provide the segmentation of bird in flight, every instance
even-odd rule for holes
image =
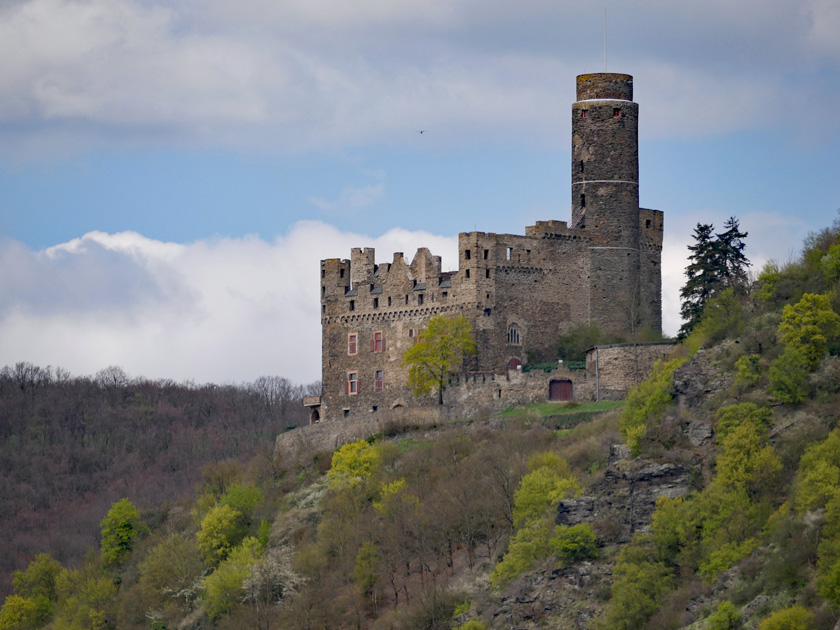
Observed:
[[[417,133],[421,134],[421,135],[425,133],[426,130],[418,130]]]

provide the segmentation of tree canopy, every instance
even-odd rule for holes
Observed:
[[[714,225],[698,223],[694,232],[694,244],[689,246],[689,264],[686,269],[686,282],[680,291],[681,303],[680,313],[685,322],[679,332],[680,339],[686,337],[699,322],[708,301],[724,289],[731,287],[737,291],[747,284],[747,268],[751,265],[743,252],[745,245],[744,240],[748,234],[740,230],[738,218],[732,217],[724,223],[724,232],[715,234]]]
[[[462,366],[465,357],[475,353],[475,345],[471,325],[462,314],[452,318],[440,314],[430,319],[421,339],[404,354],[403,363],[409,367],[409,385],[417,396],[427,394],[433,390],[438,391],[438,403],[443,404],[443,390],[450,375]]]

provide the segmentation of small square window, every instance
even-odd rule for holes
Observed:
[[[344,409],[343,412],[343,417],[347,418],[348,416],[349,418],[349,409]]]
[[[651,221],[650,219],[646,219],[646,228],[650,229],[649,228],[651,227]]]
[[[448,297],[448,293],[447,291],[443,291],[442,294],[442,298],[446,298]]]

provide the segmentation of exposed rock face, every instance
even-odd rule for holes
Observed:
[[[610,461],[603,480],[592,488],[592,493],[582,497],[561,501],[558,506],[556,520],[557,525],[572,525],[588,522],[595,526],[600,536],[612,542],[628,542],[635,532],[648,530],[658,497],[663,496],[671,498],[687,495],[691,488],[691,469],[685,466],[669,463],[659,463],[643,459],[631,459],[628,448],[622,445],[614,445],[611,450]]]
[[[598,609],[594,602],[589,601],[587,594],[609,579],[609,569],[604,564],[584,562],[575,565],[524,574],[505,591],[498,606],[486,620],[492,628],[503,628],[507,630],[533,630],[543,627],[544,619],[549,616],[556,622],[562,619],[563,628],[584,629],[595,616]]]
[[[692,360],[686,363],[677,370],[674,375],[674,392],[678,405],[683,408],[696,409],[708,402],[709,398],[719,393],[730,389],[732,384],[732,375],[724,373],[714,364],[708,351],[700,350]]]

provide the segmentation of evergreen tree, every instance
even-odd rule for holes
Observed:
[[[743,241],[749,234],[740,231],[738,219],[731,217],[724,224],[724,232],[718,234],[715,244],[723,286],[735,288],[736,292],[746,286],[747,280],[747,268],[751,265],[743,252],[745,245]]]
[[[685,321],[679,332],[679,338],[685,338],[699,322],[708,301],[724,289],[731,287],[737,292],[745,286],[747,281],[747,268],[750,264],[743,252],[747,233],[740,231],[738,219],[732,217],[725,222],[723,232],[715,234],[713,224],[697,224],[693,236],[695,243],[689,246],[690,262],[686,269],[687,280],[680,293],[681,301],[681,316]]]

